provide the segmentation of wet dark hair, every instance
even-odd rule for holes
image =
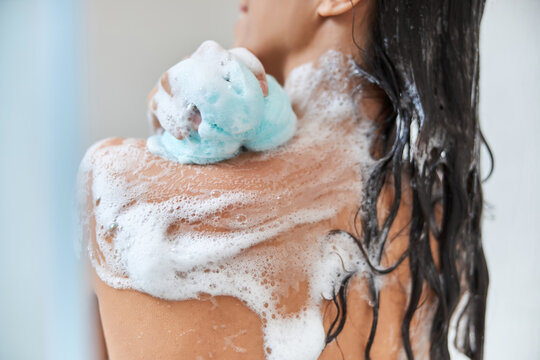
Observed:
[[[485,0],[473,0],[456,3],[449,0],[377,0],[371,21],[371,40],[366,49],[360,49],[364,64],[358,65],[357,72],[384,93],[385,108],[381,115],[379,139],[382,151],[366,180],[363,201],[357,215],[362,225],[362,236],[354,236],[372,270],[369,280],[373,312],[372,326],[364,356],[369,359],[377,328],[379,309],[379,291],[375,285],[375,278],[393,272],[407,258],[410,274],[410,294],[401,329],[403,347],[408,359],[414,359],[410,335],[411,321],[418,307],[424,286],[428,286],[436,298],[430,333],[430,358],[436,360],[449,359],[448,340],[451,319],[457,319],[455,346],[470,359],[482,359],[488,275],[481,239],[481,220],[483,201],[480,168],[480,147],[486,145],[492,164],[489,177],[493,169],[493,157],[480,129],[478,117],[479,33]],[[408,249],[395,264],[388,268],[381,268],[381,259],[391,226],[396,218],[402,197],[402,176],[404,172],[410,180],[412,198]],[[327,334],[327,344],[337,338],[345,323],[347,314],[346,294],[350,276],[345,279],[334,299],[338,314]],[[385,184],[391,177],[394,189],[394,197],[389,213],[381,225],[377,219],[377,202]],[[436,240],[439,259],[433,259],[430,243],[430,233]],[[436,220],[435,207],[442,209],[442,222]]]

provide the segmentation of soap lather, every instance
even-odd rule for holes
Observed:
[[[147,146],[152,153],[165,158],[185,164],[211,164],[237,156],[242,146],[251,151],[267,151],[284,144],[292,138],[296,130],[297,120],[288,96],[276,80],[270,75],[265,74],[263,66],[255,56],[244,48],[237,48],[227,51],[214,41],[205,41],[192,56],[178,63],[167,72],[158,84],[157,89],[150,104],[149,114],[151,121],[158,122],[162,130],[148,139]]]

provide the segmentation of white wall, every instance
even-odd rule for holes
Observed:
[[[488,0],[484,19],[481,48],[482,61],[481,84],[481,115],[484,132],[495,153],[496,161],[495,175],[485,185],[486,206],[484,228],[484,239],[491,275],[491,287],[488,306],[486,341],[486,359],[540,359],[540,230],[536,227],[540,222],[540,92],[540,0]],[[152,2],[120,0],[89,0],[87,6],[89,91],[88,98],[89,129],[87,142],[114,135],[144,137],[147,133],[145,114],[145,102],[147,94],[163,71],[191,52],[201,41],[212,38],[230,47],[233,38],[232,27],[236,16],[237,0],[156,0]]]
[[[485,134],[495,153],[496,161],[495,175],[485,184],[485,200],[489,203],[484,223],[484,243],[490,269],[491,283],[488,305],[486,344],[486,359],[540,359],[540,228],[540,126],[540,0],[490,0],[487,4],[483,26],[481,49],[481,119]]]
[[[87,95],[88,103],[88,139],[92,142],[109,136],[146,137],[149,129],[146,120],[146,98],[159,78],[166,70],[193,52],[202,41],[213,38],[227,48],[233,45],[233,27],[236,17],[238,6],[238,0],[162,0],[144,1],[122,0],[86,0],[87,24],[87,61],[89,91]]]

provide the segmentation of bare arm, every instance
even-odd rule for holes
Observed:
[[[109,359],[104,335],[103,330],[99,308],[99,303],[96,295],[94,295],[92,300],[92,307],[94,323],[94,342],[95,346],[94,355],[96,360],[107,360]]]

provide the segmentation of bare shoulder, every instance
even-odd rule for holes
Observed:
[[[151,219],[162,222],[161,226],[168,229],[167,236],[174,236],[183,231],[240,231],[245,224],[235,220],[239,215],[257,224],[297,211],[300,206],[314,206],[321,190],[315,174],[321,166],[314,155],[312,161],[299,161],[300,154],[274,154],[245,152],[233,159],[210,165],[187,165],[167,160],[155,155],[148,150],[144,139],[111,138],[98,142],[88,150],[81,164],[79,175],[79,186],[83,220],[89,223],[89,228],[95,228],[99,240],[101,228],[106,229],[123,220],[125,229],[135,229],[133,221],[127,219],[144,210],[149,213],[139,221]],[[313,184],[308,184],[314,191],[306,191],[308,180]],[[110,235],[106,232],[100,237],[106,239]],[[300,196],[306,200],[296,201]],[[93,217],[95,224],[91,224]]]
[[[88,174],[92,173],[94,179],[100,178],[110,183],[121,183],[140,196],[145,194],[155,200],[157,192],[161,198],[166,199],[176,195],[180,192],[197,195],[200,191],[223,190],[231,190],[262,191],[266,189],[269,181],[275,182],[280,177],[283,162],[277,157],[268,158],[255,153],[242,153],[238,157],[224,162],[208,165],[196,165],[182,164],[161,158],[149,152],[146,146],[146,140],[139,139],[110,138],[97,143],[88,150],[81,165],[81,171]]]
[[[102,191],[130,194],[139,200],[160,201],[183,194],[189,196],[203,195],[212,191],[266,193],[271,189],[276,193],[284,192],[304,191],[307,181],[316,184],[318,179],[323,179],[322,174],[336,172],[324,164],[334,163],[338,159],[329,158],[336,155],[332,153],[297,153],[277,151],[270,153],[245,152],[230,160],[208,165],[186,165],[164,159],[151,153],[147,148],[145,139],[111,138],[96,143],[88,150],[81,164],[82,177],[92,178],[94,188],[98,188]],[[342,179],[354,177],[354,171],[347,169],[347,174],[340,174]]]

